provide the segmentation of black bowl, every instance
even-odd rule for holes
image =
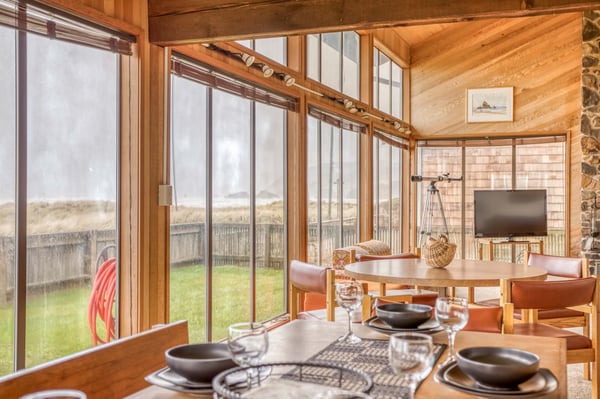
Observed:
[[[205,343],[203,344],[185,344],[168,349],[165,354],[167,364],[171,370],[190,381],[197,382],[211,382],[212,378],[222,371],[236,366],[232,359],[227,344],[221,343]]]
[[[463,349],[457,352],[457,364],[460,369],[478,383],[484,386],[503,388],[515,387],[521,383],[531,378],[538,372],[539,366],[539,358],[536,354],[518,349],[497,347],[473,347]]]
[[[431,318],[432,312],[432,307],[428,305],[418,304],[397,304],[389,304],[381,305],[376,308],[376,316],[392,328],[415,328]]]

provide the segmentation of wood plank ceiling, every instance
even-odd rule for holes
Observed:
[[[580,11],[600,8],[600,1],[582,0],[460,0],[453,1],[441,0],[422,1],[418,0],[368,0],[358,1],[336,0],[246,0],[242,1],[218,0],[148,0],[150,42],[166,46],[201,42],[288,35],[357,29],[371,29],[465,21],[489,18],[518,17]]]

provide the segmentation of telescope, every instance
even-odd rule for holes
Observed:
[[[451,178],[448,173],[440,175],[439,175],[435,177],[426,177],[417,175],[413,176],[411,176],[411,181],[414,182],[420,182],[424,181],[439,182],[445,181],[449,182],[456,181],[462,181],[463,177],[462,176],[458,178]]]

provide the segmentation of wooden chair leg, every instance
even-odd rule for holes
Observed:
[[[386,283],[379,283],[379,295],[381,296],[385,296],[386,294]]]
[[[585,318],[585,324],[582,328],[583,330],[582,335],[583,335],[589,338],[590,336],[590,315],[586,315]],[[589,363],[584,363],[583,368],[583,378],[586,380],[591,380],[591,364]]]
[[[475,288],[473,287],[468,287],[468,303],[470,304],[474,304],[475,302]]]

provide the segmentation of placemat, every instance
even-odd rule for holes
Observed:
[[[341,343],[336,341],[330,344],[321,351],[309,359],[308,361],[329,363],[362,371],[370,375],[373,380],[374,385],[370,393],[373,399],[394,399],[407,397],[408,393],[408,388],[403,385],[404,381],[398,377],[388,363],[388,347],[389,341],[385,340],[369,339],[363,338],[361,342],[354,344]],[[437,361],[447,346],[446,344],[434,344],[434,354]]]

